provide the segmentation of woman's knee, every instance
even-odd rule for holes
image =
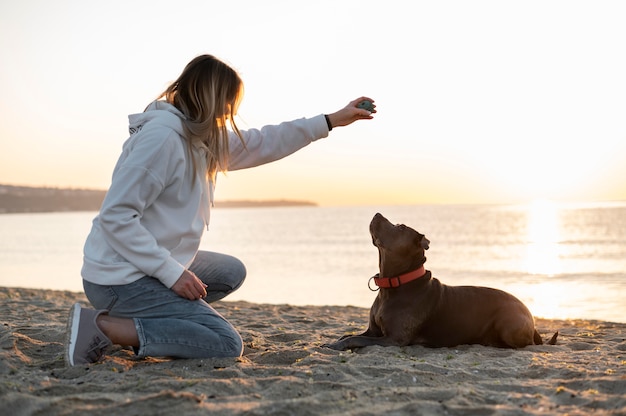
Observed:
[[[232,336],[228,337],[224,340],[225,350],[227,351],[226,356],[231,357],[240,357],[243,353],[244,348],[243,341],[240,335],[236,331]]]
[[[229,293],[240,287],[244,281],[247,273],[246,268],[242,261],[233,256],[224,254],[204,251],[199,251],[193,264],[188,268],[193,272],[206,284],[218,290]]]
[[[229,268],[230,272],[230,277],[232,285],[231,286],[233,291],[239,288],[243,283],[247,275],[247,270],[243,262],[237,258],[231,256],[232,262]]]

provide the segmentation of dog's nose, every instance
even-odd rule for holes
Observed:
[[[385,217],[380,213],[376,213],[373,218],[373,220],[378,220],[385,219]]]

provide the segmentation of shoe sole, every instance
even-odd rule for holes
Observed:
[[[74,355],[80,320],[81,306],[77,303],[72,306],[70,311],[67,325],[67,329],[66,334],[67,334],[65,355],[65,360],[66,364],[70,366],[74,366]]]

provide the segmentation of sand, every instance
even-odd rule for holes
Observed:
[[[239,329],[245,342],[245,354],[239,359],[204,359],[176,360],[161,358],[135,359],[129,349],[115,347],[102,363],[66,368],[63,361],[66,319],[69,308],[76,301],[89,305],[82,293],[9,288],[0,288],[0,415],[203,415],[207,414],[288,415],[532,415],[540,414],[599,415],[626,415],[626,324],[578,320],[573,321],[537,319],[537,328],[546,340],[556,329],[561,333],[557,346],[531,346],[516,351],[472,345],[438,349],[419,347],[369,347],[352,352],[338,352],[321,346],[347,332],[361,332],[366,328],[368,312],[366,308],[333,306],[323,307],[257,304],[242,302],[219,302],[214,306]]]

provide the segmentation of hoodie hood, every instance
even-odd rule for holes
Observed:
[[[154,101],[147,107],[143,113],[132,114],[128,116],[129,118],[129,131],[131,135],[141,130],[148,123],[153,123],[165,126],[172,129],[182,136],[184,131],[182,121],[186,118],[182,112],[172,105],[163,101]]]

